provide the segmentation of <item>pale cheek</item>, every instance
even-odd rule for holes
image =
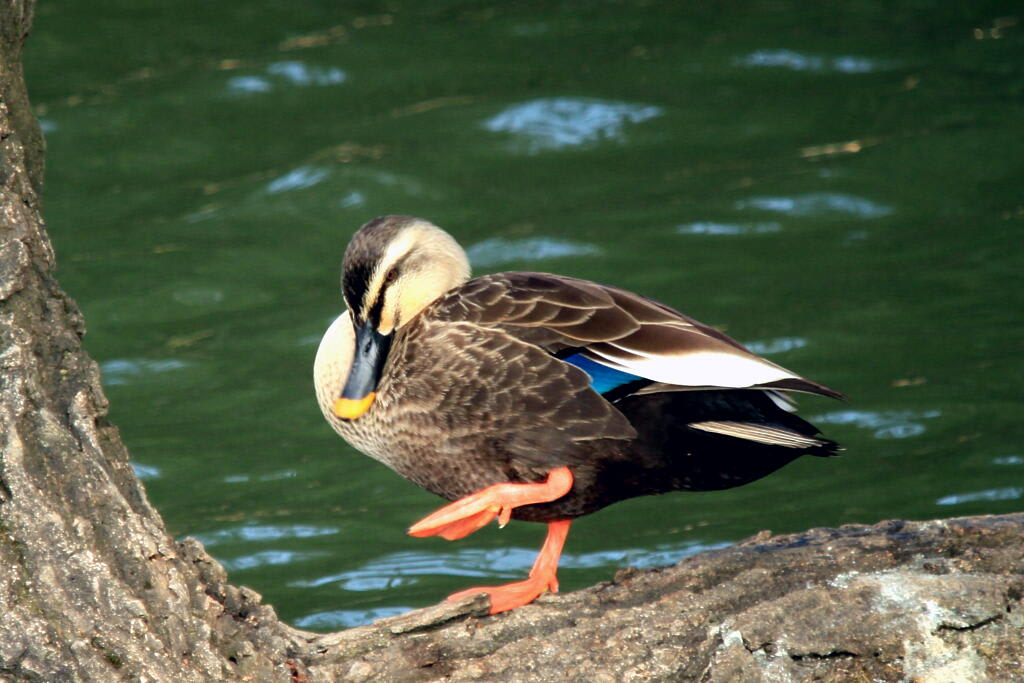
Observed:
[[[389,293],[384,307],[381,312],[380,326],[378,332],[382,334],[389,334],[394,330],[396,322],[395,317],[395,312],[397,308],[397,304],[393,299],[395,298]]]
[[[380,333],[387,334],[396,327],[405,324],[449,289],[448,278],[443,277],[444,273],[435,269],[427,272],[418,271],[404,275],[386,294],[385,305],[382,311]]]
[[[430,277],[417,276],[409,278],[403,285],[403,295],[399,305],[398,323],[408,322],[438,295],[434,292]]]

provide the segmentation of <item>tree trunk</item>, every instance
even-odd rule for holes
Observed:
[[[566,595],[549,596],[509,614],[488,617],[484,597],[435,606],[328,636],[302,632],[281,623],[254,591],[229,585],[224,570],[192,539],[176,544],[147,500],[115,428],[108,421],[97,367],[79,345],[85,327],[79,310],[53,279],[54,255],[39,214],[44,146],[21,79],[20,52],[30,25],[34,0],[0,0],[0,475],[0,680],[297,681],[368,680],[928,680],[1023,680],[1024,514],[927,522],[890,522],[778,537],[765,534],[731,548],[697,555],[666,569],[620,572],[613,582]]]

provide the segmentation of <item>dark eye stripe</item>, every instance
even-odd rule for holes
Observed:
[[[349,308],[356,316],[362,306],[372,272],[368,262],[358,262],[349,265],[344,271],[342,279],[342,288],[344,297]]]
[[[344,274],[342,284],[345,299],[354,316],[358,317],[359,312],[363,307],[369,284],[374,269],[370,268],[364,261],[351,266]],[[385,298],[385,288],[397,280],[401,261],[390,268],[384,278],[376,300],[374,300],[365,320],[371,321],[375,326],[379,325]]]
[[[393,242],[404,227],[414,219],[404,216],[381,216],[365,224],[354,234],[345,251],[342,267],[341,289],[347,305],[357,323],[361,310],[365,305],[376,304],[366,300],[371,280],[385,255],[387,246]]]
[[[381,294],[373,304],[372,308],[368,311],[367,320],[373,324],[378,329],[380,325],[380,319],[383,308],[385,297],[382,290]]]

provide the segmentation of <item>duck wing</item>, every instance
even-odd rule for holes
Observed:
[[[423,426],[429,423],[442,435],[449,449],[470,454],[490,453],[510,469],[505,473],[514,480],[543,478],[553,467],[587,461],[593,454],[593,441],[636,439],[636,429],[616,407],[592,390],[589,376],[577,367],[560,361],[545,351],[501,330],[465,321],[449,321],[421,318],[418,325],[411,326],[393,352],[399,353],[382,394],[390,397],[393,422]]]
[[[663,304],[626,290],[574,278],[544,273],[509,272],[477,277],[441,298],[429,311],[430,318],[497,328],[587,372],[599,394],[618,390],[627,394],[717,388],[749,388],[808,392],[840,399],[843,395],[760,357],[730,337]]]

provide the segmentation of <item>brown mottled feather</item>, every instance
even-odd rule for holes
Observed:
[[[467,323],[441,322],[426,317],[398,334],[377,392],[377,406],[355,422],[336,423],[355,445],[422,487],[449,499],[459,498],[499,481],[537,481],[555,466],[584,464],[593,454],[593,441],[633,439],[637,433],[622,414],[590,388],[587,373],[497,329]],[[445,435],[425,442],[423,434]]]

